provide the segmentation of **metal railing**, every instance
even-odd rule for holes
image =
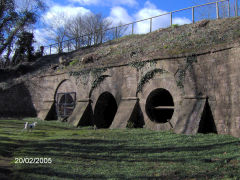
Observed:
[[[173,16],[174,14],[182,12],[190,11],[192,19],[190,20],[184,16],[185,20],[188,20],[188,24],[204,19],[215,19],[223,18],[231,16],[230,11],[230,0],[219,0],[221,1],[212,2],[204,4],[194,6],[161,14],[160,15],[144,19],[118,26],[103,30],[98,30],[98,32],[94,32],[80,36],[81,37],[66,40],[46,46],[44,46],[45,51],[44,55],[55,53],[69,52],[75,50],[85,47],[94,45],[102,43],[128,35],[147,33],[157,29],[164,28],[171,26],[178,20],[176,19],[183,18],[180,16],[174,19]],[[198,14],[196,13],[196,9],[207,6],[213,6],[207,11],[205,11]],[[142,23],[143,27],[147,27],[148,31],[138,31],[140,30],[134,27]],[[158,18],[163,18],[165,24],[158,24],[160,20],[155,22],[156,25],[153,25],[153,20],[156,20]],[[235,16],[238,16],[238,0],[234,0],[236,1],[235,12],[234,11]],[[205,13],[211,13],[205,17]],[[215,17],[210,17],[214,14]],[[167,15],[169,19],[166,19]],[[197,15],[199,19],[197,21]],[[125,32],[121,34],[121,31]],[[211,12],[214,10],[216,12]],[[220,6],[221,4],[221,8],[219,8]],[[145,22],[149,22],[149,24]],[[167,23],[168,21],[169,25]]]

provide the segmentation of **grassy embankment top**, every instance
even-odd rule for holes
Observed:
[[[161,59],[174,57],[178,57],[200,53],[204,53],[225,45],[231,46],[234,42],[239,42],[240,32],[240,18],[238,17],[224,19],[214,20],[211,21],[205,20],[193,24],[178,26],[174,26],[164,29],[160,29],[144,35],[134,35],[126,36],[122,38],[105,43],[96,47],[85,48],[69,54],[70,60],[77,62],[87,57],[92,57],[90,63],[76,63],[69,69],[76,68],[93,67],[126,64],[133,61],[141,61],[155,59]]]

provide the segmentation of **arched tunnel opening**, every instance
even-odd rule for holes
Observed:
[[[202,115],[201,119],[199,124],[198,133],[205,133],[203,134],[210,133],[216,133],[217,135],[217,131],[216,127],[212,113],[210,106],[208,102],[208,100],[206,100],[206,101]]]
[[[109,128],[112,123],[113,120],[117,111],[117,103],[114,97],[111,93],[107,92],[103,92],[99,97],[96,103],[94,111],[94,117],[93,121],[94,125],[96,125],[97,128]]]
[[[72,113],[75,107],[76,101],[76,93],[74,92],[70,92],[72,93],[59,93],[57,94],[56,105],[56,110],[58,118],[58,119],[62,120],[66,120]]]
[[[167,89],[158,88],[158,89],[153,90],[149,95],[146,101],[145,109],[148,116],[151,121],[158,123],[165,123],[169,121],[170,121],[174,112],[174,104],[173,99],[169,91],[165,90]]]

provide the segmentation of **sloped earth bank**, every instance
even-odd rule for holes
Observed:
[[[169,59],[167,58],[182,57],[210,52],[215,49],[227,47],[228,48],[234,46],[235,43],[239,43],[240,33],[240,17],[229,18],[209,21],[210,20],[205,20],[192,24],[179,26],[175,26],[164,29],[160,29],[148,34],[140,35],[133,35],[127,36],[101,44],[90,47],[86,47],[72,52],[56,55],[45,56],[33,62],[27,62],[12,68],[1,70],[0,87],[3,89],[26,80],[26,79],[41,75],[52,74],[57,74],[67,72],[73,72],[76,70],[105,67],[128,64],[135,62],[154,60]],[[64,63],[59,64],[59,57],[62,56],[62,62]]]

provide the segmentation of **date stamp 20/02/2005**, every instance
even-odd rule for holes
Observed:
[[[19,158],[15,158],[15,159],[14,163],[17,164],[50,164],[52,163],[52,159],[51,158],[47,158],[39,157],[41,158],[35,157],[37,158],[25,157],[21,157]]]

